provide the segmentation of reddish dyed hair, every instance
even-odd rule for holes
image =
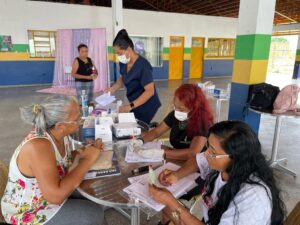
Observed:
[[[213,120],[214,120],[211,108],[207,100],[205,95],[202,91],[197,85],[193,84],[183,84],[176,90],[174,96],[178,98],[180,102],[182,102],[186,108],[190,109],[189,116],[187,132],[188,137],[201,136],[207,136],[209,128],[213,125]]]

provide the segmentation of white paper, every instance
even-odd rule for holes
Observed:
[[[161,211],[165,206],[153,200],[150,196],[148,188],[149,182],[148,178],[148,174],[144,174],[139,176],[130,178],[128,179],[131,185],[122,190],[128,194],[139,199],[143,203],[157,211]],[[195,180],[201,175],[198,173],[193,173],[179,180],[176,184],[169,186],[164,186],[157,182],[157,187],[162,187],[168,189],[172,193],[174,197],[178,198],[185,194],[189,189],[195,185]],[[157,176],[164,170],[167,169],[175,171],[179,169],[180,167],[172,163],[168,163],[156,169],[155,172]]]
[[[116,100],[115,96],[111,96],[110,93],[105,93],[95,98],[95,101],[100,105],[105,107],[106,106],[109,104],[110,104]]]
[[[125,161],[128,163],[148,162],[161,162],[164,160],[163,157],[163,150],[161,150],[161,143],[159,142],[150,142],[145,144],[141,146],[142,151],[141,154],[134,152],[130,149],[131,145],[135,143],[132,142],[127,145],[126,155],[125,156]]]
[[[136,153],[129,150],[127,150],[126,153],[125,160],[127,163],[131,163],[146,162],[161,162],[163,161],[163,157],[155,158],[156,157],[149,158],[151,157],[147,158],[143,157],[140,155]]]
[[[100,124],[102,125],[104,124],[112,126],[114,124],[113,119],[111,116],[98,116],[97,118],[96,116],[95,123],[96,125]]]
[[[112,132],[110,126],[111,125],[105,124],[100,124],[96,124],[95,127],[95,139],[101,138],[102,140],[102,142],[112,142]]]
[[[136,119],[135,118],[134,113],[119,113],[118,115],[118,119],[119,123],[136,123]]]

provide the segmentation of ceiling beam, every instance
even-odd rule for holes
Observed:
[[[195,8],[200,11],[205,9],[207,8],[211,8],[212,5],[210,4],[206,4],[203,2],[202,1],[200,5],[198,1],[198,4],[196,3],[188,6]],[[230,0],[222,0],[224,1],[219,1],[214,4],[217,5],[223,4],[227,6],[228,5],[236,5],[238,4],[239,6],[239,0],[235,1],[237,0],[228,1]]]
[[[293,23],[297,23],[297,21],[281,13],[277,11],[275,11],[276,14],[283,17],[287,19]]]

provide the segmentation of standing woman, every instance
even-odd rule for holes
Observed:
[[[134,50],[133,42],[128,35],[127,31],[124,29],[119,31],[113,42],[113,46],[114,52],[118,55],[120,70],[120,75],[116,82],[112,87],[107,90],[112,93],[113,93],[117,90],[124,84],[126,87],[127,91],[126,95],[130,103],[126,105],[122,105],[119,110],[121,112],[133,112],[138,120],[140,120],[149,124],[152,119],[161,105],[159,98],[154,85],[152,73],[152,67],[148,61],[137,53]]]
[[[80,56],[75,58],[72,67],[72,75],[75,79],[76,91],[77,97],[79,104],[81,101],[81,95],[83,90],[85,90],[85,92],[88,97],[88,102],[90,105],[93,101],[93,92],[94,86],[93,82],[97,77],[97,71],[95,66],[91,58],[88,57],[88,49],[87,45],[83,44],[81,44],[77,47],[78,49],[79,55]]]

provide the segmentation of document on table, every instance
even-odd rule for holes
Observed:
[[[106,106],[109,104],[110,104],[116,100],[115,96],[110,95],[110,93],[105,93],[95,98],[95,101],[100,105],[105,107]]]
[[[148,174],[144,174],[139,176],[130,178],[128,179],[131,184],[126,188],[122,190],[129,195],[134,197],[138,199],[145,204],[150,207],[157,211],[161,211],[165,206],[153,200],[150,195],[148,186],[149,184],[148,178]],[[178,198],[185,194],[190,189],[195,186],[195,180],[201,175],[198,173],[193,173],[178,181],[176,184],[166,187],[157,182],[156,186],[166,188],[172,193],[174,197]],[[175,171],[179,169],[180,167],[172,163],[168,163],[156,169],[155,172],[157,176],[164,170],[167,169]]]
[[[163,150],[161,150],[161,143],[159,142],[150,142],[140,146],[141,150],[139,153],[130,150],[130,146],[129,145],[133,143],[130,143],[128,144],[125,157],[125,161],[128,163],[148,162],[161,162],[164,160],[163,155]]]

